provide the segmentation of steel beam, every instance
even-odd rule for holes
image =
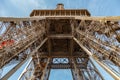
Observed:
[[[115,16],[101,17],[96,17],[82,16],[69,16],[65,15],[67,16],[61,16],[63,15],[59,16],[55,15],[56,16],[52,15],[54,16],[40,16],[36,17],[38,16],[32,17],[21,18],[9,17],[0,17],[0,21],[26,21],[37,20],[41,20],[47,18],[47,19],[51,18],[55,19],[56,18],[61,18],[66,19],[64,18],[70,19],[74,19],[75,18],[77,20],[87,20],[100,21],[119,21],[120,20],[120,16]]]
[[[44,17],[28,17],[24,18],[12,17],[0,17],[0,21],[12,21],[16,22],[23,21],[29,21],[40,20],[44,20],[46,18]]]
[[[43,76],[42,74],[41,80],[46,80],[44,79],[45,77],[48,65],[50,61],[50,58],[48,58],[46,65],[43,71]]]
[[[8,80],[8,78],[16,72],[30,57],[32,57],[33,54],[38,51],[38,50],[47,40],[47,38],[45,38],[37,48],[28,55],[28,57],[17,65],[4,76],[0,79],[4,80]]]
[[[82,74],[81,76],[78,68],[74,59],[72,57],[71,61],[74,67],[76,78],[77,76],[77,80],[83,80],[82,76],[81,78]]]
[[[32,64],[33,66],[32,58],[30,58],[30,61],[29,59],[28,63],[21,74],[20,75],[18,79],[18,80],[22,80],[22,77],[27,75],[24,75],[29,72],[29,68],[31,65]],[[34,74],[29,75],[29,79],[32,79],[32,75],[33,75]],[[27,78],[28,78],[28,77],[27,76]]]
[[[120,80],[120,76],[116,75],[112,70],[107,67],[94,56],[93,55],[90,51],[86,48],[75,38],[74,39],[79,45],[91,58],[90,59],[92,58],[93,59],[104,69],[107,71],[105,72],[107,72],[116,80]]]

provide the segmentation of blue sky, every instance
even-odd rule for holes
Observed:
[[[0,17],[29,17],[30,12],[34,9],[52,9],[56,8],[56,4],[59,3],[63,3],[65,6],[65,8],[72,8],[87,9],[89,10],[92,16],[120,16],[120,0],[0,0]],[[72,74],[68,74],[67,73],[63,71],[59,72],[52,71],[51,73],[55,73],[53,74],[58,75],[59,78],[61,80],[61,77],[59,77],[61,74],[67,74],[66,77],[67,75],[67,77],[71,75]],[[70,73],[69,70],[68,73]],[[70,76],[69,78],[71,78]]]
[[[89,10],[91,12],[92,16],[119,16],[120,14],[120,0],[0,0],[0,16],[5,17],[11,16],[14,17],[28,17],[30,13],[33,9],[51,9],[55,8],[57,3],[63,3],[65,6],[65,8],[85,8]]]

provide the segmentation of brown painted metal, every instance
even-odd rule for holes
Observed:
[[[112,66],[108,65],[103,61],[105,61],[109,64],[108,60],[113,63],[116,67],[120,67],[120,44],[119,46],[114,44],[107,41],[103,41],[102,38],[103,40],[106,36],[109,41],[113,38],[119,42],[119,34],[120,26],[119,22],[120,18],[119,16],[113,17],[91,17],[89,12],[85,9],[64,9],[64,8],[63,4],[59,4],[55,10],[33,10],[32,12],[28,18],[3,18],[5,17],[0,18],[0,31],[2,32],[3,28],[5,29],[5,33],[4,31],[0,36],[0,68],[7,65],[10,61],[14,60],[19,61],[22,63],[26,61],[29,58],[26,56],[32,57],[35,69],[34,70],[34,74],[31,79],[32,80],[48,80],[49,78],[51,68],[52,69],[71,69],[73,80],[98,80],[96,79],[104,80],[103,76],[100,73],[98,69],[92,61],[91,58],[95,61],[103,68],[114,78],[118,80],[120,79],[119,74],[120,76],[120,73],[114,69],[113,68]],[[8,45],[8,43],[2,43],[9,40],[13,40],[15,41],[12,45]],[[10,70],[12,71],[7,74],[8,76],[4,76],[5,79],[9,79],[7,78],[16,71]],[[105,36],[105,37],[100,38],[99,39],[100,35]],[[108,49],[104,48],[106,47],[110,48]],[[19,63],[17,66],[21,66]],[[14,68],[18,70],[18,67]],[[119,75],[115,74],[118,73]]]

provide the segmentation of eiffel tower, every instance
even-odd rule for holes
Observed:
[[[0,75],[1,80],[7,80],[21,68],[23,64],[27,63],[27,64],[24,70],[20,75],[18,79],[19,80],[49,80],[50,72],[53,69],[57,70],[58,69],[70,69],[71,71],[72,76],[73,80],[105,80],[104,76],[104,73],[100,71],[99,66],[110,75],[113,79],[118,80],[120,80],[120,17],[118,16],[106,17],[92,17],[90,13],[87,9],[65,9],[63,4],[59,3],[61,4],[57,4],[57,8],[56,9],[46,10],[33,10],[30,15],[31,16],[26,18],[4,17],[0,17],[0,74],[2,75],[4,71],[3,69],[8,66],[15,64],[16,64],[13,68],[8,71],[5,75],[1,76]]]

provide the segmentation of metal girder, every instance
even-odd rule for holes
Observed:
[[[117,48],[117,50],[114,49],[113,47],[109,46],[108,45],[104,44],[105,43],[96,39],[91,36],[88,33],[86,37],[84,32],[76,30],[77,33],[79,33],[81,35],[85,36],[85,40],[83,42],[87,43],[87,45],[89,45],[92,48],[95,49],[95,51],[97,51],[100,52],[101,55],[105,55],[103,56],[104,57],[108,58],[110,61],[114,62],[118,67],[120,64],[119,62],[120,60],[119,59],[120,54],[119,54],[119,48]],[[104,47],[106,46],[109,47],[110,50],[109,51],[107,49],[104,49],[102,48],[103,45]],[[114,54],[112,55],[110,53],[109,51],[111,51],[111,53],[114,52]],[[97,55],[96,53],[95,55]],[[110,59],[110,57],[112,58]],[[87,39],[89,39],[87,40]],[[112,57],[111,57],[112,56]]]
[[[114,16],[102,17],[90,17],[84,16],[86,17],[76,16],[75,19],[83,20],[87,20],[100,21],[104,21],[102,22],[109,21],[119,21],[120,20],[120,16]]]
[[[31,80],[33,76],[33,72],[34,70],[32,58],[30,58],[26,66],[20,75],[18,79],[19,80],[23,80],[23,78],[26,78],[26,80],[30,79]],[[29,75],[27,74],[32,73]]]
[[[64,52],[63,51],[64,54],[55,55],[57,54],[54,55],[53,53],[50,57],[48,53],[45,53],[39,54],[39,58],[44,57],[57,58],[55,57],[60,58],[65,58],[63,57],[70,58],[74,57],[78,58],[76,57],[83,58],[87,58],[89,56],[85,56],[83,52],[83,54],[78,54],[72,53],[75,55],[68,54]],[[56,51],[56,53],[57,53],[57,52]]]
[[[45,78],[43,79],[45,80],[49,80],[50,73],[51,69],[47,69]]]
[[[8,17],[4,18],[6,17],[0,17],[0,21],[25,21],[38,20],[48,18],[61,18],[65,19],[66,18],[71,19],[69,18],[74,19],[75,18],[77,20],[88,20],[101,21],[119,21],[120,20],[120,16],[115,16],[101,17],[95,17],[81,16],[69,16],[65,15],[67,16],[40,16],[36,17],[38,16],[32,17],[20,18]]]
[[[75,31],[84,36],[87,37],[85,38],[92,40],[93,42],[93,39],[95,43],[97,43],[99,45],[104,45],[109,47],[110,49],[111,50],[117,53],[118,54],[120,54],[119,52],[114,49],[115,48],[107,44],[102,42],[101,40],[101,42],[96,39],[95,41],[93,37],[88,34],[87,35],[88,36],[85,36],[87,34],[84,34],[86,33],[78,30]],[[117,50],[119,50],[120,51],[118,47]]]
[[[18,70],[28,59],[26,59],[22,61],[11,70],[4,76],[0,79],[2,80],[6,80]]]
[[[94,71],[98,74],[100,75],[98,76],[100,76],[102,80],[104,80],[104,78],[99,72],[96,65],[90,60],[92,59],[89,60],[93,67],[94,67]],[[88,70],[90,70],[89,68]],[[92,76],[91,75],[91,77],[92,77]]]
[[[90,51],[86,48],[75,38],[74,39],[85,52],[93,59],[103,68],[115,79],[118,80],[120,79],[120,77],[113,72],[112,70],[107,67],[94,56],[93,55]]]
[[[80,73],[79,69],[76,64],[75,60],[73,59],[74,58],[70,59],[72,64],[73,64],[75,72],[76,78],[75,80],[83,80],[83,78],[81,74]]]
[[[3,66],[16,56],[21,52],[24,50],[37,40],[37,38],[36,38],[27,45],[20,50],[18,52],[14,53],[14,55],[7,60],[6,60],[2,66]]]
[[[58,64],[49,64],[48,69],[71,69],[75,67],[71,66],[71,64],[67,63],[68,64],[62,63]],[[86,69],[86,66],[85,65],[81,63],[82,64],[77,64],[77,68],[82,69]],[[80,66],[79,67],[79,65],[80,65]]]
[[[17,18],[13,17],[0,17],[0,21],[12,21],[16,22],[21,21],[29,21],[40,20],[44,20],[46,18],[44,17],[29,17],[23,18],[15,17]]]
[[[73,80],[76,80],[76,76],[74,70],[75,69],[71,69],[72,76]]]
[[[48,38],[57,39],[72,39],[74,37],[70,35],[51,35],[47,37],[50,37]]]
[[[47,38],[45,38],[37,48],[36,46],[36,49],[31,52],[27,57],[27,58],[17,65],[5,75],[2,79],[2,80],[6,80],[14,73],[27,61],[30,57],[32,57],[33,54],[38,51],[38,50],[47,40]]]
[[[45,78],[48,65],[50,61],[50,58],[48,58],[46,65],[43,71],[43,73],[41,79],[42,80],[46,80],[43,78]]]

